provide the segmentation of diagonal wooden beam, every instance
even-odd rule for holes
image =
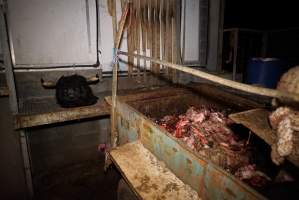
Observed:
[[[175,69],[201,78],[231,88],[245,92],[262,96],[265,96],[279,99],[280,101],[284,103],[298,106],[299,102],[299,94],[291,93],[277,90],[273,89],[259,87],[246,84],[237,82],[223,78],[220,77],[215,75],[195,69],[165,61],[145,56],[134,54],[128,54],[127,52],[119,51],[119,55],[133,56],[137,58],[143,59],[166,66],[169,68]]]
[[[114,38],[114,42],[113,63],[114,61],[113,69],[112,88],[112,99],[111,118],[111,143],[112,147],[116,146],[117,142],[118,134],[116,128],[116,107],[117,89],[117,85],[118,67],[118,63],[116,59],[117,54],[117,50],[120,46],[121,41],[125,26],[126,21],[129,11],[129,3],[126,3],[126,5],[124,11],[122,15],[119,23],[119,27],[118,31],[115,30],[114,32],[117,32]],[[115,29],[117,28],[115,24],[116,23],[116,19],[115,0],[114,0],[114,4],[113,9],[114,7],[113,16],[114,14],[113,21],[113,28]]]

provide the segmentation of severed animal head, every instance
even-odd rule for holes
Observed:
[[[98,98],[97,97],[93,95],[92,91],[88,84],[94,83],[99,81],[99,77],[97,75],[86,79],[85,77],[76,74],[74,75],[68,76],[64,76],[60,77],[56,84],[55,82],[49,81],[45,81],[41,78],[41,82],[44,88],[55,88],[56,90],[56,97],[57,103],[61,105],[63,107],[74,107],[91,105],[96,103]]]

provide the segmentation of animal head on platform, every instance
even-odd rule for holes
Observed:
[[[86,78],[82,76],[75,74],[74,75],[66,76],[61,76],[57,82],[55,83],[52,81],[45,81],[41,78],[41,82],[44,88],[51,88],[56,89],[56,97],[57,103],[63,107],[71,107],[86,106],[91,105],[96,103],[98,98],[93,94],[92,90],[89,85],[89,84],[94,83],[99,81],[99,79],[98,75],[92,77]]]

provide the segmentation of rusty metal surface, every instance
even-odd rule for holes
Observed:
[[[182,200],[193,200],[199,199],[197,192],[195,191],[189,186],[185,184],[178,178],[168,169],[165,167],[164,163],[157,160],[155,156],[151,153],[138,141],[130,143],[117,147],[110,152],[111,157],[118,167],[124,176],[127,181],[141,199],[150,200],[156,199],[157,200],[175,200],[173,199]]]
[[[110,107],[103,99],[102,101],[98,101],[95,105],[82,107],[72,108],[63,109],[58,111],[49,112],[36,114],[23,115],[21,114],[15,116],[15,129],[19,129],[32,127],[44,125],[49,124],[57,123],[74,120],[90,118],[94,117],[107,116],[110,114]]]
[[[127,92],[119,95],[118,98],[119,99],[122,101],[128,102],[132,102],[144,100],[148,100],[155,99],[163,97],[167,97],[177,95],[183,95],[188,92],[185,88],[177,87],[163,87],[159,88],[149,89],[145,90],[141,90],[129,93]],[[105,98],[107,102],[107,103],[111,105],[111,96],[109,96]]]
[[[272,145],[275,141],[276,135],[275,133],[270,126],[268,119],[270,112],[264,109],[254,109],[252,110],[246,111],[238,113],[230,114],[229,117],[231,119],[235,122],[243,125],[249,129],[266,142],[267,144]]]
[[[148,109],[149,112],[154,112],[159,113],[159,108],[155,111],[149,104],[147,108],[148,101],[141,101],[139,107],[137,102],[131,102],[129,106],[125,101],[118,100],[117,107],[118,128],[121,144],[138,140],[160,160],[162,160],[171,171],[185,183],[190,185],[194,189],[205,199],[263,199],[265,198],[248,186],[209,161],[188,148],[185,144],[167,133],[166,131],[161,129],[143,114]],[[153,107],[157,106],[159,101],[163,106],[172,102],[162,98],[163,100],[156,99],[156,101],[151,103]],[[196,103],[207,103],[217,105],[217,102],[201,97]],[[180,97],[172,96],[175,99],[174,102],[178,102],[187,96]],[[177,106],[177,105],[168,105],[169,112]],[[187,99],[196,101],[196,97],[189,96]],[[141,109],[141,111],[136,109]]]
[[[261,104],[242,96],[239,96],[239,92],[237,95],[235,91],[224,88],[222,86],[218,86],[209,84],[190,84],[188,87],[194,91],[203,94],[208,95],[212,95],[213,97],[214,98],[226,103],[227,104],[231,107],[244,110],[244,109],[249,110],[247,109],[260,108],[265,106]]]

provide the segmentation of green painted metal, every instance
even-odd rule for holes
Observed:
[[[126,103],[119,101],[117,103],[117,114],[119,138],[119,144],[123,144],[129,142],[139,139],[145,147],[151,151],[159,160],[163,161],[170,170],[185,183],[189,185],[199,193],[199,195],[205,199],[265,199],[263,196],[219,167],[192,151],[183,143],[162,129],[141,113]]]

